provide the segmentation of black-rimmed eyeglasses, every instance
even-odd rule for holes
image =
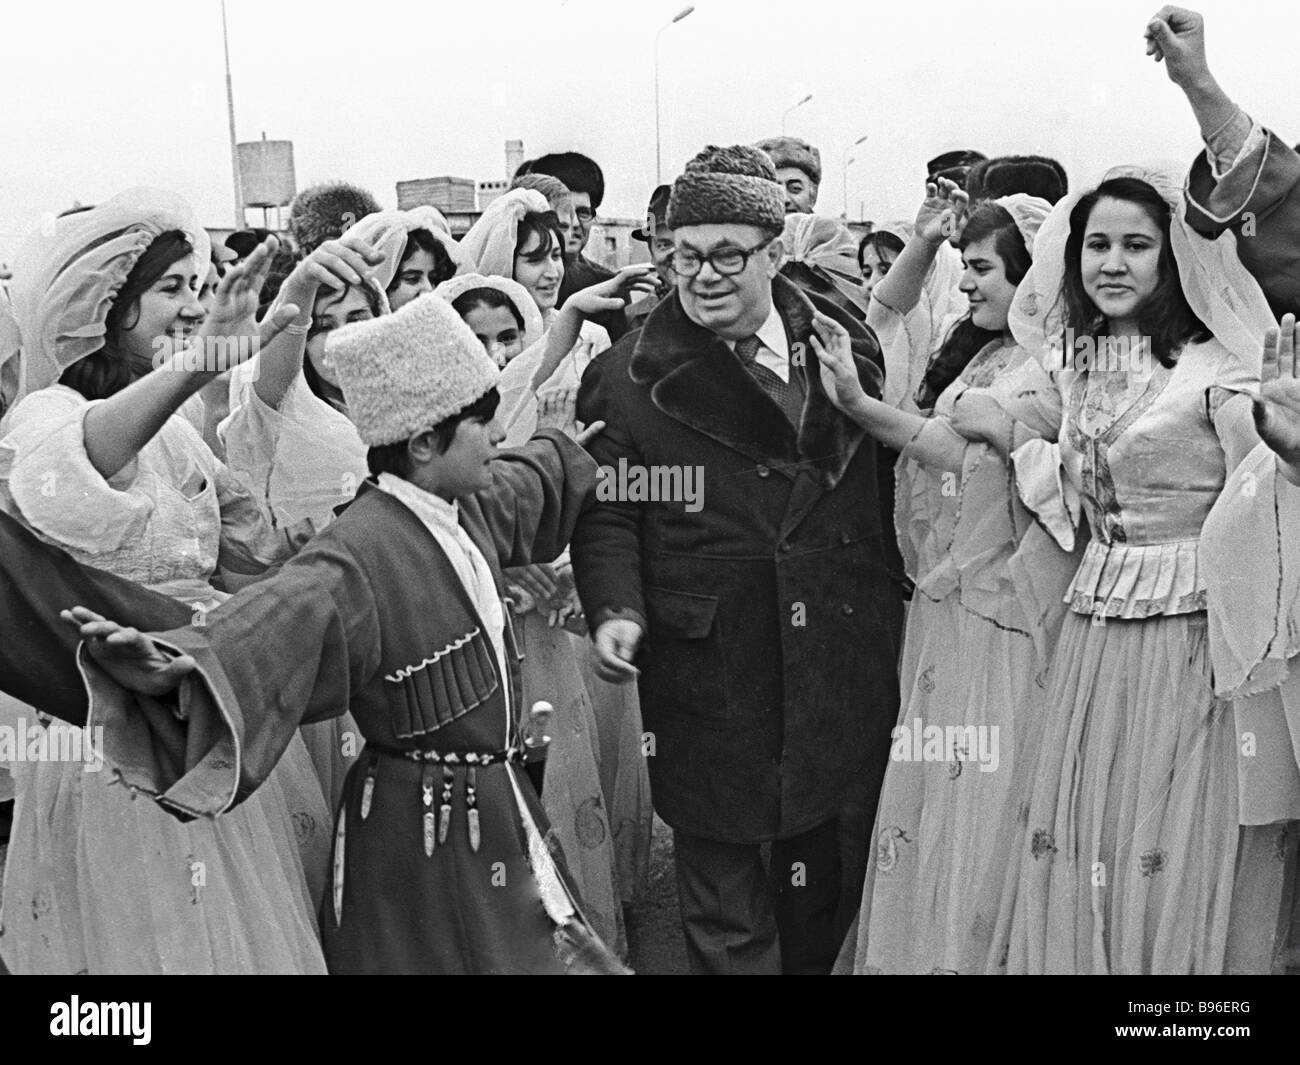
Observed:
[[[743,272],[751,256],[769,245],[774,238],[769,238],[750,248],[724,247],[702,256],[690,250],[678,249],[673,252],[672,262],[674,270],[679,276],[689,278],[696,276],[702,268],[704,261],[708,262],[716,273],[723,276],[733,276]]]

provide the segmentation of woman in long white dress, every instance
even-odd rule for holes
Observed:
[[[1006,325],[1017,284],[1028,270],[1033,238],[1051,205],[1030,196],[1014,196],[976,207],[960,239],[965,268],[961,283],[972,309],[940,350],[941,359],[965,362],[954,380],[942,387],[930,418],[871,399],[861,390],[851,363],[832,351],[826,364],[836,378],[837,403],[883,442],[901,451],[898,500],[900,547],[915,588],[901,662],[901,709],[877,813],[876,846],[869,862],[858,921],[841,955],[839,971],[882,973],[982,972],[997,916],[1002,872],[1014,839],[1016,783],[1027,775],[1029,726],[1036,714],[1061,614],[1060,597],[1072,569],[1070,556],[1045,536],[1016,497],[1008,459],[1012,434],[1054,438],[1060,415],[1054,383],[1035,355],[1016,344]],[[913,237],[880,287],[905,316],[963,204],[953,189],[932,187]],[[958,430],[985,426],[996,444],[967,441]]]
[[[1036,773],[1020,810],[1020,834],[989,964],[994,971],[1037,973],[1212,973],[1226,970],[1268,971],[1283,870],[1276,829],[1243,823],[1239,789],[1237,716],[1234,704],[1214,694],[1206,610],[1211,569],[1202,548],[1202,528],[1230,473],[1257,444],[1248,394],[1258,389],[1260,338],[1271,320],[1261,292],[1237,261],[1231,239],[1207,242],[1186,228],[1181,188],[1156,173],[1115,170],[1093,191],[1061,201],[1039,235],[1035,263],[1013,307],[1012,328],[1024,344],[1051,344],[1062,361],[1057,380],[1065,410],[1059,445],[1027,440],[1013,455],[1020,495],[1063,545],[1073,540],[1082,511],[1092,536],[1065,598],[1070,608],[1052,665]]]
[[[210,581],[251,576],[293,550],[295,536],[271,530],[244,486],[215,458],[191,424],[172,412],[212,374],[190,372],[173,347],[217,338],[249,337],[267,248],[223,281],[210,316],[195,298],[208,270],[207,236],[184,203],[165,193],[133,189],[91,210],[65,216],[31,239],[16,265],[15,311],[23,336],[17,399],[0,428],[0,476],[6,510],[81,562],[124,576],[192,606],[196,625],[223,596]],[[85,772],[81,764],[47,761],[15,764],[18,804],[5,872],[2,953],[12,972],[168,973],[324,972],[309,890],[320,893],[329,841],[329,812],[301,741],[294,742],[275,770],[273,789],[251,798],[219,821],[180,822],[151,802],[136,802],[110,771]]]

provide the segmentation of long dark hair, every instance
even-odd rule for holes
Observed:
[[[1160,230],[1162,241],[1158,261],[1159,281],[1155,290],[1142,305],[1137,317],[1139,334],[1150,339],[1152,353],[1163,366],[1172,368],[1181,349],[1187,342],[1205,342],[1212,334],[1190,307],[1183,292],[1170,237],[1170,207],[1154,187],[1137,177],[1120,177],[1105,181],[1078,201],[1070,215],[1070,233],[1066,243],[1064,276],[1062,285],[1063,323],[1076,339],[1076,344],[1088,337],[1094,343],[1108,332],[1108,322],[1083,287],[1081,259],[1087,226],[1092,211],[1102,199],[1109,198],[1139,205]]]
[[[904,248],[904,241],[894,233],[886,230],[874,230],[862,237],[858,247],[857,258],[860,271],[864,269],[863,253],[869,246],[880,261],[884,262],[887,254],[896,259],[902,252]]]
[[[987,330],[974,325],[968,312],[950,331],[939,350],[931,358],[916,397],[917,405],[924,410],[932,409],[939,396],[961,373],[980,350],[1002,335],[1001,331]],[[979,204],[972,212],[963,232],[959,246],[963,252],[969,245],[994,236],[994,251],[1002,261],[1006,278],[1012,285],[1019,285],[1029,270],[1032,260],[1021,233],[1013,217],[1007,209],[992,201]]]
[[[88,400],[106,399],[131,384],[134,374],[129,354],[122,346],[121,333],[138,323],[141,298],[166,272],[172,264],[193,253],[194,249],[187,235],[181,230],[165,231],[154,239],[141,256],[114,297],[105,324],[104,347],[64,369],[58,382],[76,390]]]

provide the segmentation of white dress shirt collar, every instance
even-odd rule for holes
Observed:
[[[770,307],[768,316],[755,335],[763,346],[756,356],[756,362],[771,370],[788,384],[790,379],[789,356],[789,345],[786,334],[784,324],[774,303]],[[733,352],[737,341],[726,340],[727,344]]]

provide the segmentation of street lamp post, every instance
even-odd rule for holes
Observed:
[[[857,159],[849,159],[853,149],[862,144],[868,139],[868,135],[863,135],[851,144],[844,152],[842,169],[843,183],[844,219],[848,221],[848,186],[847,177],[849,166]]]
[[[662,183],[660,112],[659,64],[660,42],[662,34],[666,29],[688,17],[695,9],[693,5],[688,5],[676,14],[668,23],[663,25],[657,32],[655,40],[654,73],[655,115],[656,139],[656,187]]]
[[[225,62],[225,76],[230,146],[232,163],[235,220],[237,229],[241,229],[246,225],[243,201],[241,176],[236,139],[235,118],[232,81],[231,75],[225,0],[222,0],[221,8]]]
[[[785,110],[782,116],[782,134],[786,134],[787,120],[790,113],[810,101],[813,97],[813,93],[808,93],[802,99]]]

